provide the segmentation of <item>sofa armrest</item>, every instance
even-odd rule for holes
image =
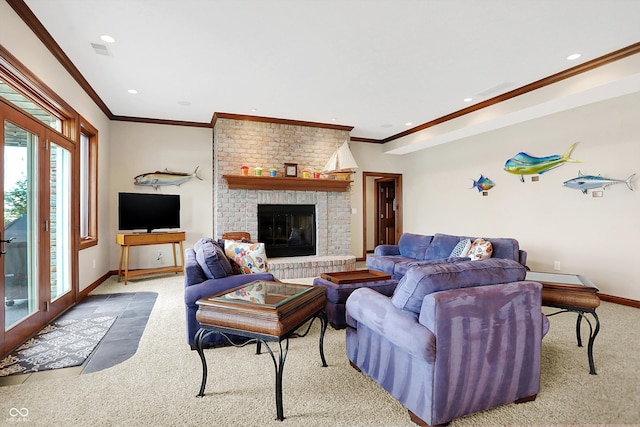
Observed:
[[[385,256],[400,255],[399,245],[379,245],[375,247],[374,251],[374,255],[379,256]]]
[[[542,285],[536,282],[523,281],[509,283],[454,289],[432,293],[424,296],[419,318],[419,322],[439,337],[441,332],[446,334],[457,325],[468,324],[465,328],[467,334],[479,334],[487,332],[488,326],[507,328],[509,333],[514,334],[514,340],[520,332],[531,327],[531,321],[535,322],[538,333],[542,332],[542,322],[541,299]],[[471,331],[476,328],[475,332]]]
[[[210,279],[203,282],[185,287],[184,298],[186,306],[194,306],[199,299],[219,293],[223,292],[232,288],[240,286],[256,280],[275,281],[274,276],[270,273],[256,273],[252,274],[240,274],[218,279]]]
[[[390,298],[385,296],[370,288],[361,288],[355,290],[346,301],[346,312],[347,324],[354,329],[365,327],[377,334],[384,337],[392,343],[419,358],[433,361],[435,354],[435,341],[433,333],[418,323],[418,314],[398,309],[392,305]]]
[[[527,252],[524,250],[519,250],[519,263],[526,267],[527,269],[528,271],[529,269],[526,264],[527,260]]]
[[[543,315],[541,311],[541,293],[542,287],[539,283],[522,281],[509,283],[443,291],[427,295],[424,299],[419,319],[420,323],[432,329],[435,334],[436,348],[435,374],[433,388],[439,392],[434,394],[432,404],[438,416],[430,421],[436,425],[466,414],[522,399],[529,399],[539,393],[541,345],[543,333]],[[467,395],[466,390],[474,390]],[[450,405],[453,400],[457,405]]]

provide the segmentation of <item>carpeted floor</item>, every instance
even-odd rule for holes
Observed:
[[[284,422],[275,421],[274,372],[273,363],[267,352],[256,356],[254,347],[210,349],[205,352],[209,368],[209,377],[205,398],[197,398],[201,375],[200,358],[186,345],[182,276],[165,276],[160,278],[130,281],[126,287],[112,278],[99,287],[93,294],[152,291],[159,294],[136,353],[129,359],[110,368],[86,375],[30,382],[14,386],[0,387],[0,421],[24,421],[36,426],[180,426],[189,425],[244,426],[413,426],[406,410],[375,383],[351,367],[345,355],[344,332],[328,328],[325,340],[325,353],[329,367],[321,368],[317,344],[320,327],[314,326],[309,337],[291,340],[284,372]],[[598,311],[602,324],[594,349],[595,362],[598,375],[589,375],[586,350],[575,345],[575,314],[552,316],[550,333],[543,339],[541,389],[536,401],[523,404],[510,404],[454,420],[452,426],[481,425],[631,425],[640,423],[640,343],[640,310],[603,302]]]

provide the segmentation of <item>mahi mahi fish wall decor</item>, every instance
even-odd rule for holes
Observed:
[[[509,173],[520,175],[521,182],[524,182],[524,175],[541,174],[561,166],[567,162],[580,162],[582,161],[570,158],[571,153],[578,142],[574,142],[563,155],[552,155],[544,157],[535,157],[523,152],[521,152],[506,161],[504,170]]]
[[[163,171],[159,171],[141,174],[134,178],[134,185],[151,186],[157,190],[159,186],[177,185],[178,186],[194,177],[200,180],[203,180],[197,175],[198,167],[197,166],[193,173],[189,174],[189,173],[174,172],[166,169]]]

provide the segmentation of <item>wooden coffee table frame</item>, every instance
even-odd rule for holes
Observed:
[[[578,347],[582,347],[581,324],[583,317],[588,324],[589,328],[589,336],[587,350],[590,374],[596,375],[593,353],[593,345],[600,328],[600,322],[595,310],[600,304],[600,300],[597,294],[598,290],[586,277],[578,275],[569,275],[557,273],[546,273],[528,272],[526,280],[536,281],[543,285],[542,294],[542,305],[559,309],[561,310],[547,315],[549,317],[562,313],[571,312],[577,313],[576,329],[577,343]],[[562,283],[562,277],[575,278],[584,285]],[[594,324],[586,317],[587,313],[593,316]],[[537,274],[547,276],[547,280],[535,276]]]
[[[308,334],[315,319],[319,319],[321,323],[321,330],[319,342],[319,350],[323,368],[327,366],[324,351],[324,336],[329,322],[324,309],[326,301],[324,288],[309,286],[310,290],[278,307],[256,304],[239,304],[235,301],[222,302],[211,299],[248,286],[244,285],[197,301],[199,307],[196,317],[201,326],[195,336],[196,348],[202,363],[202,379],[198,397],[204,397],[208,371],[203,349],[203,340],[212,333],[218,333],[225,337],[232,346],[243,347],[257,342],[256,354],[261,354],[261,347],[263,343],[273,360],[275,371],[275,392],[277,419],[281,421],[285,419],[283,410],[282,389],[283,370],[289,347],[289,337],[303,337]],[[277,343],[279,348],[278,358],[270,347],[269,342]],[[230,334],[248,339],[239,343],[230,338]],[[302,333],[295,332],[308,322],[306,330]]]

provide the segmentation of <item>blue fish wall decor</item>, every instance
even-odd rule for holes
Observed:
[[[504,170],[509,173],[520,175],[521,182],[524,182],[524,175],[541,174],[561,166],[567,162],[580,162],[582,161],[570,158],[571,153],[578,142],[574,142],[562,156],[558,155],[552,155],[544,157],[535,157],[522,152],[507,160],[505,164]]]
[[[471,189],[476,188],[477,188],[478,192],[484,191],[488,191],[489,190],[495,186],[495,183],[491,180],[489,178],[485,177],[481,174],[478,180],[474,180]]]
[[[599,175],[596,176],[592,175],[584,175],[579,172],[579,176],[575,178],[566,181],[562,184],[569,188],[581,190],[583,194],[587,195],[587,190],[591,189],[600,188],[604,189],[611,185],[623,183],[633,192],[633,188],[631,184],[632,179],[635,177],[635,173],[629,176],[626,180],[606,178]]]

